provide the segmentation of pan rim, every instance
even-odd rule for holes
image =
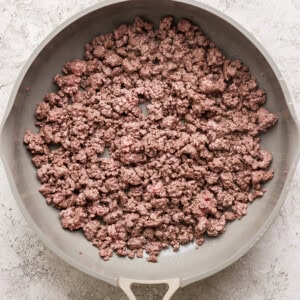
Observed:
[[[123,2],[128,2],[131,0],[106,0],[85,9],[70,17],[65,21],[54,29],[36,48],[23,66],[13,87],[3,119],[0,128],[0,155],[13,195],[22,214],[27,222],[33,230],[48,248],[58,256],[72,266],[89,275],[102,280],[116,286],[118,278],[100,274],[90,269],[79,263],[66,253],[61,250],[52,242],[47,237],[38,227],[31,216],[26,209],[18,191],[9,167],[5,159],[5,155],[2,146],[3,134],[6,122],[12,109],[17,93],[26,74],[32,64],[47,44],[64,29],[77,20],[86,15],[104,7]],[[212,268],[203,274],[190,276],[181,280],[181,287],[185,286],[191,283],[208,277],[222,270],[236,261],[252,248],[267,230],[278,213],[284,202],[297,166],[300,155],[298,150],[293,160],[292,166],[289,171],[283,188],[276,204],[272,212],[258,231],[246,244],[233,255],[222,263]],[[284,99],[295,124],[298,138],[300,129],[295,110],[286,84],[279,70],[271,57],[258,40],[238,23],[223,13],[203,3],[193,0],[170,0],[170,2],[177,2],[194,6],[215,15],[231,25],[250,41],[259,51],[264,57],[276,76],[284,95]],[[297,143],[297,149],[299,149],[299,137]]]

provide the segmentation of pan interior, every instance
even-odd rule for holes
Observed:
[[[242,253],[245,247],[250,248],[249,241],[255,242],[257,235],[280,205],[281,194],[286,180],[286,174],[282,171],[291,169],[298,143],[297,128],[289,110],[280,83],[270,65],[254,44],[237,29],[208,10],[185,3],[162,0],[132,0],[108,5],[90,12],[72,23],[51,39],[32,63],[20,85],[11,111],[4,126],[1,143],[3,155],[12,176],[23,211],[29,221],[39,228],[41,235],[45,237],[51,248],[62,257],[89,274],[116,285],[117,277],[148,279],[162,279],[180,277],[183,285],[205,277],[220,269]],[[45,200],[38,191],[40,185],[37,179],[29,154],[22,143],[23,135],[27,129],[37,130],[34,126],[34,110],[37,103],[42,100],[45,94],[56,89],[51,80],[61,69],[65,62],[83,56],[83,45],[98,34],[110,32],[120,24],[132,22],[136,16],[140,16],[153,23],[157,26],[160,18],[169,14],[176,18],[187,17],[200,26],[205,32],[230,59],[240,59],[249,66],[252,73],[258,80],[259,85],[267,91],[267,108],[279,116],[279,123],[261,138],[263,147],[273,153],[275,176],[273,180],[266,185],[267,192],[265,196],[251,204],[246,217],[227,226],[227,232],[218,238],[208,240],[197,250],[194,245],[183,246],[177,254],[170,250],[164,251],[159,257],[158,264],[148,263],[145,258],[132,260],[115,256],[106,263],[98,257],[98,251],[79,232],[73,233],[62,229],[58,217],[58,211],[46,205]],[[31,88],[27,92],[26,87]]]

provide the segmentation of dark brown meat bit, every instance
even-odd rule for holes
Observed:
[[[182,19],[176,24],[170,16],[162,19],[157,30],[140,18],[136,18],[133,24],[121,25],[114,32],[97,36],[90,43],[85,45],[85,59],[67,62],[62,70],[62,74],[55,76],[54,80],[58,87],[58,93],[48,93],[42,102],[37,104],[35,112],[39,133],[28,130],[24,136],[24,142],[32,155],[32,160],[37,169],[37,175],[42,185],[40,191],[48,204],[60,209],[60,218],[63,229],[81,230],[89,241],[98,248],[100,257],[107,261],[115,252],[118,256],[141,257],[147,252],[149,262],[156,262],[161,251],[171,246],[175,252],[183,245],[193,241],[200,246],[207,236],[215,237],[223,233],[227,222],[242,218],[247,212],[248,204],[265,193],[262,185],[273,177],[273,171],[268,169],[272,161],[271,153],[260,148],[258,135],[275,124],[278,118],[261,106],[267,100],[264,90],[260,89],[246,66],[240,61],[230,61],[196,26],[186,19]],[[147,105],[147,115],[141,109],[140,104]]]

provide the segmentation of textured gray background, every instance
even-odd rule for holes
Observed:
[[[81,273],[58,258],[45,247],[27,225],[16,206],[0,161],[0,299],[127,299],[119,289]],[[299,166],[284,206],[268,232],[250,252],[237,262],[223,271],[201,282],[197,282],[178,291],[172,299],[300,299],[300,208],[299,204],[300,184]],[[0,122],[2,118],[15,80],[24,63],[36,46],[59,24],[82,9],[100,1],[92,0],[0,0]],[[275,60],[286,81],[299,116],[300,116],[300,0],[255,1],[237,0],[205,0],[204,2],[218,9],[233,18],[259,39]],[[138,287],[135,292],[138,296],[145,295],[142,299],[160,299],[163,288]]]

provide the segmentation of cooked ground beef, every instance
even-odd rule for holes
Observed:
[[[54,80],[59,89],[57,93],[50,93],[37,105],[35,114],[40,132],[26,131],[24,142],[33,156],[32,160],[37,169],[37,175],[42,185],[40,189],[48,204],[61,210],[60,217],[63,228],[71,230],[82,230],[87,238],[97,247],[102,258],[107,261],[115,251],[118,256],[142,257],[144,250],[148,253],[148,261],[155,262],[161,250],[172,246],[175,252],[182,245],[195,241],[199,245],[203,244],[205,235],[214,237],[224,232],[226,222],[242,218],[247,212],[248,203],[265,194],[261,184],[273,178],[273,171],[268,170],[272,157],[269,152],[261,149],[258,135],[276,123],[277,117],[262,107],[266,99],[264,90],[260,89],[246,66],[239,60],[231,61],[190,21],[181,19],[176,25],[171,17],[162,18],[158,30],[137,16],[133,24],[123,24],[112,33],[99,35],[85,46],[85,59],[66,62],[61,74],[55,76]],[[143,102],[147,107],[147,113],[143,113],[141,106]],[[103,153],[109,151],[109,157],[104,157]]]

